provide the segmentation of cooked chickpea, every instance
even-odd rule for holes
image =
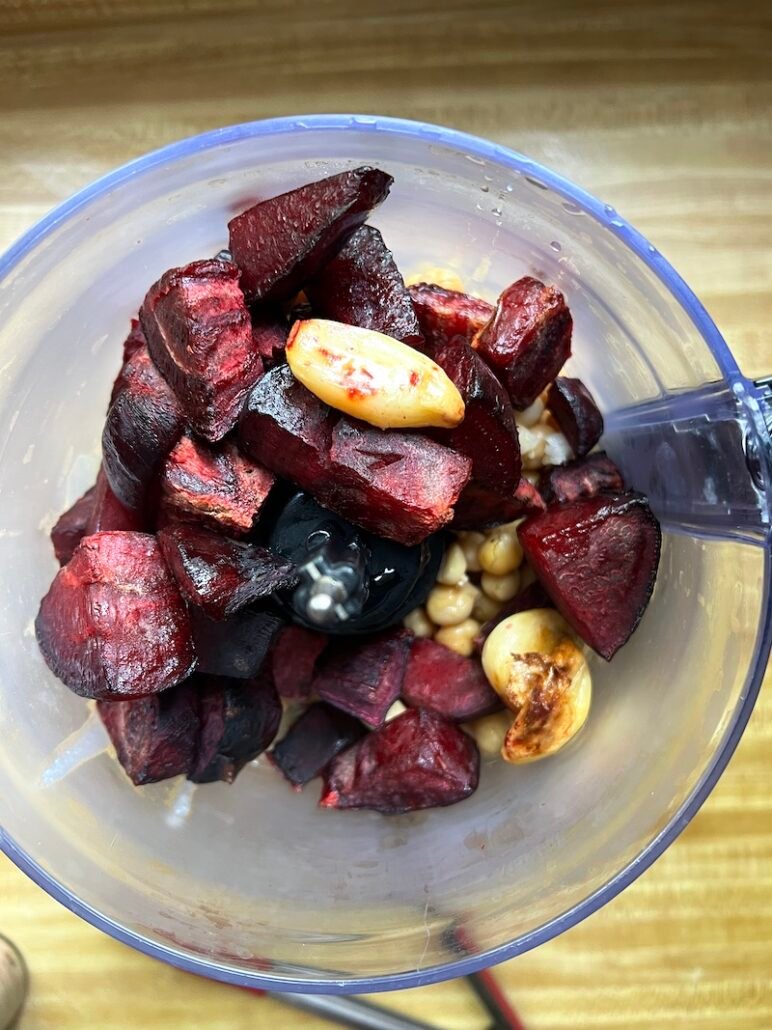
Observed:
[[[419,606],[403,618],[403,625],[414,634],[417,638],[429,638],[433,637],[435,630],[435,626],[428,617],[425,610]]]
[[[543,464],[545,445],[545,427],[538,425],[532,428],[521,426],[518,429],[522,460],[523,470],[538,470]]]
[[[553,430],[546,433],[545,436],[544,459],[546,464],[553,465],[561,465],[571,460],[574,456],[573,451],[567,439],[562,432]]]
[[[422,283],[430,283],[438,285],[445,289],[464,292],[464,284],[459,274],[455,271],[446,267],[427,264],[422,264],[415,273],[406,279],[406,285],[416,285]]]
[[[475,645],[474,641],[481,628],[480,622],[473,618],[467,618],[460,624],[441,628],[436,634],[434,640],[462,656],[469,657],[474,653]]]
[[[469,583],[458,586],[436,585],[429,594],[426,606],[426,610],[429,617],[436,625],[443,627],[457,625],[470,617],[479,590]]]
[[[437,583],[450,586],[463,583],[466,574],[467,562],[462,547],[458,542],[454,542],[447,548],[437,575]]]
[[[464,554],[466,560],[468,572],[477,572],[481,571],[481,566],[479,562],[479,550],[485,541],[485,537],[483,533],[475,531],[467,531],[458,533],[458,540]]]
[[[482,656],[483,668],[490,683],[515,717],[503,743],[502,757],[513,763],[529,762],[554,753],[564,746],[579,730],[587,719],[591,701],[591,676],[583,652],[577,645],[565,620],[553,609],[532,609],[509,617],[499,624],[486,639]]]
[[[495,600],[481,592],[475,600],[471,615],[480,622],[484,624],[497,616],[502,607],[502,603]]]
[[[516,413],[516,419],[518,426],[530,428],[537,424],[545,411],[545,406],[541,397],[537,397],[537,399],[528,407],[523,410]]]
[[[465,725],[464,729],[473,737],[483,758],[492,758],[500,756],[503,743],[512,721],[511,711],[504,711],[481,717]]]
[[[495,575],[485,572],[480,579],[483,592],[494,601],[503,602],[511,600],[518,592],[520,588],[520,578],[518,570],[504,575]]]
[[[387,711],[383,722],[388,722],[405,712],[407,708],[400,700],[396,700]]]
[[[522,474],[525,479],[533,486],[538,486],[539,480],[539,473],[533,470],[523,470]]]
[[[479,561],[485,573],[501,576],[515,571],[522,564],[523,552],[518,539],[515,527],[511,525],[504,525],[496,528],[489,533],[479,552]]]

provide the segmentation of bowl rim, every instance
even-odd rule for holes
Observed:
[[[632,860],[579,903],[526,934],[493,949],[425,969],[363,977],[285,978],[263,970],[255,972],[207,959],[153,940],[129,929],[83,902],[28,854],[0,827],[0,849],[31,879],[65,907],[110,936],[146,954],[188,972],[244,987],[291,993],[343,994],[395,990],[420,986],[468,974],[512,958],[546,942],[590,916],[626,888],[652,864],[682,832],[706,800],[732,757],[751,715],[763,679],[772,644],[772,606],[770,602],[772,551],[764,548],[764,619],[760,626],[745,691],[720,744],[697,783],[662,830]],[[673,267],[645,237],[611,207],[557,173],[510,148],[458,130],[407,119],[358,114],[315,114],[269,118],[220,128],[174,142],[131,161],[102,176],[53,209],[24,234],[0,258],[0,282],[53,230],[97,197],[161,165],[246,138],[324,130],[384,133],[444,145],[535,179],[619,235],[626,246],[658,277],[686,312],[708,346],[727,382],[750,385],[705,307]]]

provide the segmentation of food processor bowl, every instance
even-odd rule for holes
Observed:
[[[4,485],[0,541],[0,845],[21,868],[62,903],[111,935],[175,966],[237,984],[288,991],[353,992],[409,987],[460,975],[518,954],[557,935],[606,903],[652,863],[695,815],[728,761],[749,718],[770,650],[770,405],[763,386],[746,379],[699,301],[655,248],[611,209],[543,167],[503,147],[444,128],[393,119],[336,115],[277,119],[218,130],[164,148],[113,172],[59,207],[22,238],[0,261],[0,480]],[[567,371],[588,383],[607,419],[603,443],[631,485],[647,494],[663,526],[662,560],[653,600],[637,632],[610,664],[593,657],[594,706],[583,732],[554,758],[520,768],[486,761],[477,794],[457,806],[395,817],[318,809],[316,784],[295,794],[262,757],[233,783],[193,788],[175,781],[134,789],[108,750],[105,732],[87,705],[53,678],[38,652],[32,621],[56,567],[48,535],[55,518],[93,481],[99,459],[100,430],[127,327],[149,285],[168,267],[214,253],[227,244],[227,220],[252,202],[337,171],[366,163],[386,168],[396,179],[391,196],[373,217],[407,277],[436,264],[456,270],[469,290],[492,300],[510,281],[529,273],[564,290],[575,320],[575,350]]]

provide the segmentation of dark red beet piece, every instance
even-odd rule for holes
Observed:
[[[140,323],[138,319],[131,319],[131,326],[130,331],[123,344],[123,356],[121,369],[113,384],[110,400],[110,405],[124,385],[124,369],[135,353],[146,348],[147,343]]]
[[[274,683],[280,696],[287,699],[306,700],[310,695],[313,678],[317,662],[326,647],[328,639],[325,635],[297,626],[286,626],[278,635],[272,651],[272,667]]]
[[[201,608],[209,618],[226,619],[245,606],[295,584],[297,577],[294,565],[266,548],[227,538],[204,528],[185,524],[168,525],[158,533],[158,543],[183,595],[190,603]]]
[[[141,513],[125,507],[118,499],[111,489],[103,468],[100,468],[94,490],[94,501],[87,527],[87,534],[109,531],[129,531],[142,532],[147,528],[146,522]]]
[[[610,458],[603,452],[598,452],[562,466],[546,467],[540,473],[539,488],[546,502],[550,503],[554,501],[564,503],[576,500],[582,497],[592,497],[601,492],[620,492],[624,490],[624,484],[621,472]]]
[[[152,359],[173,390],[189,424],[208,441],[217,442],[235,425],[246,395],[264,371],[260,355],[253,339],[251,322],[238,281],[240,272],[233,263],[204,259],[166,272],[150,289],[141,308],[140,317]]]
[[[59,571],[41,604],[35,629],[42,654],[53,673],[78,695],[103,700],[122,700],[152,694],[172,686],[192,672],[195,662],[189,615],[154,536],[130,532],[102,532],[83,538],[69,563]]]
[[[494,315],[494,306],[479,298],[457,291],[449,290],[434,284],[423,283],[408,287],[420,327],[430,352],[458,338],[469,344]]]
[[[262,674],[250,680],[197,676],[198,710],[201,727],[195,765],[188,777],[194,782],[205,783],[220,780],[231,784],[241,769],[269,746],[276,734],[281,718],[282,706],[270,677]]]
[[[302,786],[320,774],[334,757],[360,739],[366,731],[363,725],[353,717],[325,703],[317,703],[308,708],[297,720],[280,742],[275,745],[270,756],[272,760],[289,782],[296,786]]]
[[[88,532],[87,528],[94,506],[96,491],[96,485],[87,491],[67,510],[62,514],[52,528],[50,535],[56,557],[60,565],[65,565],[70,559],[79,542]]]
[[[465,415],[460,425],[454,429],[434,432],[434,438],[472,459],[472,477],[455,506],[456,524],[479,524],[485,522],[483,498],[485,494],[501,499],[511,499],[520,480],[521,466],[520,450],[514,413],[505,390],[481,359],[463,339],[457,337],[435,349],[434,359],[443,369],[460,392],[465,404]]]
[[[239,425],[239,439],[244,452],[279,475],[290,479],[307,489],[329,476],[329,451],[335,418],[329,408],[295,379],[289,367],[285,365],[268,372],[249,394]]]
[[[162,506],[168,514],[199,522],[213,529],[235,536],[243,536],[250,533],[275,482],[274,476],[269,471],[242,455],[233,443],[225,443],[215,447],[206,445],[188,436],[183,436],[169,455],[164,467],[161,482]]]
[[[373,533],[409,546],[419,543],[448,523],[453,518],[453,506],[470,478],[472,460],[419,434],[390,430],[385,431],[341,419],[333,431],[330,453],[331,467],[329,478],[320,484],[306,485],[321,503]]]
[[[339,809],[368,808],[387,814],[395,814],[456,803],[471,795],[477,787],[479,775],[479,753],[475,742],[455,724],[432,712],[414,709],[405,712],[359,742],[333,760],[327,769],[320,805]]]
[[[408,707],[426,709],[437,713],[452,721],[466,721],[499,710],[502,703],[488,682],[478,659],[463,657],[431,639],[417,639],[413,642],[408,662],[401,697]]]
[[[519,528],[519,538],[526,557],[560,612],[583,639],[608,661],[628,639],[637,626],[650,599],[657,573],[661,542],[660,526],[643,496],[631,494],[603,494],[562,505],[552,505],[543,513],[528,519]]]
[[[312,684],[312,692],[336,707],[354,716],[372,729],[381,725],[389,709],[401,692],[412,636],[404,630],[391,630],[363,641],[349,638],[331,643],[321,660]]]
[[[253,339],[265,367],[271,368],[283,361],[288,333],[288,325],[279,315],[268,313],[252,314],[252,331]]]
[[[524,478],[521,478],[514,493],[507,498],[472,484],[463,492],[464,508],[457,507],[457,514],[453,521],[453,529],[481,529],[507,522],[544,510],[546,505],[537,488]]]
[[[500,296],[493,316],[474,341],[478,352],[506,386],[513,405],[520,410],[528,407],[549,383],[553,381],[571,353],[572,317],[561,292],[531,277],[524,277],[511,285]]]
[[[553,608],[552,600],[539,582],[534,582],[519,592],[515,597],[505,604],[496,616],[483,625],[475,640],[476,645],[480,651],[485,641],[495,627],[507,618],[522,611],[530,610],[538,608]]]
[[[411,298],[391,252],[386,246],[379,231],[372,226],[363,226],[354,232],[338,253],[305,288],[317,316],[381,332],[423,351],[425,346]]]
[[[312,494],[318,502],[374,533],[410,546],[421,541],[452,519],[454,504],[470,476],[471,460],[418,434],[399,431],[382,431],[338,417],[295,379],[286,365],[268,372],[249,395],[240,423],[239,434],[242,449],[254,459]]]
[[[229,222],[229,245],[234,261],[240,266],[242,287],[250,301],[270,298],[289,299],[330,260],[348,236],[364,222],[371,210],[387,197],[393,178],[380,170],[365,166],[337,174],[254,205]]]
[[[558,377],[550,387],[547,400],[547,406],[578,458],[584,456],[593,448],[603,434],[604,425],[602,416],[590,392],[580,380],[575,378]]]
[[[190,773],[194,766],[199,735],[199,722],[196,693],[192,679],[154,696],[128,701],[99,702],[97,708],[117,753],[118,761],[134,784],[139,786]]]
[[[225,620],[214,620],[207,618],[199,608],[191,607],[190,613],[194,645],[198,659],[198,669],[201,673],[240,679],[254,678],[260,670],[276,635],[283,625],[283,621],[273,613],[249,609],[243,610]]]
[[[142,512],[158,471],[167,455],[182,433],[184,426],[182,414],[172,391],[155,367],[146,348],[139,348],[126,363],[120,377],[120,385],[108,412],[102,436],[103,466],[112,492],[124,506]]]

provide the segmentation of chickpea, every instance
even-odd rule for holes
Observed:
[[[466,560],[468,572],[480,572],[482,567],[479,562],[479,550],[485,541],[485,537],[483,533],[475,531],[466,531],[458,533],[458,540],[464,554]]]
[[[523,561],[523,552],[514,527],[510,525],[498,527],[490,532],[479,553],[479,561],[485,573],[501,576],[515,571]]]
[[[406,706],[399,700],[396,700],[387,711],[383,722],[388,722],[402,714],[407,710]]]
[[[531,470],[524,470],[522,474],[525,479],[533,486],[538,486],[539,480],[539,473],[535,471]]]
[[[475,601],[472,612],[473,618],[484,624],[497,616],[502,607],[502,603],[491,598],[481,592]]]
[[[481,578],[481,584],[483,592],[494,601],[503,602],[511,600],[518,592],[520,588],[520,578],[518,570],[499,576],[484,572]]]
[[[464,292],[464,284],[459,274],[455,271],[446,267],[427,264],[420,265],[415,274],[409,276],[406,280],[406,285],[416,285],[422,283],[430,283],[438,285],[445,289]]]
[[[574,456],[573,451],[567,439],[561,431],[549,431],[545,436],[544,459],[546,464],[553,465],[561,465],[571,460]]]
[[[482,656],[483,669],[491,685],[514,714],[514,719],[503,743],[502,755],[508,762],[521,763],[535,760],[557,752],[581,729],[589,713],[592,689],[589,668],[583,653],[574,640],[567,622],[552,609],[532,609],[509,617],[499,624],[486,639]]]
[[[450,586],[460,584],[465,580],[467,565],[466,557],[462,548],[458,542],[453,542],[447,549],[437,575],[437,583]]]
[[[432,638],[436,628],[428,617],[424,608],[418,607],[403,618],[403,625],[414,634],[417,638]]]
[[[474,653],[475,645],[474,641],[481,628],[480,623],[473,618],[468,618],[460,624],[441,628],[436,634],[434,640],[462,656],[469,657]]]
[[[443,627],[457,625],[470,617],[479,590],[469,583],[458,586],[436,585],[429,594],[426,606],[428,617],[437,625]]]
[[[465,730],[473,737],[483,758],[492,758],[500,756],[503,743],[512,721],[512,714],[508,710],[481,717],[464,726]]]
[[[541,418],[545,410],[545,404],[541,397],[537,397],[537,399],[528,407],[523,410],[516,413],[516,419],[518,426],[530,428],[536,425]]]
[[[517,429],[520,443],[523,467],[526,471],[539,469],[543,464],[545,445],[545,427],[538,425],[532,428],[522,426]]]

